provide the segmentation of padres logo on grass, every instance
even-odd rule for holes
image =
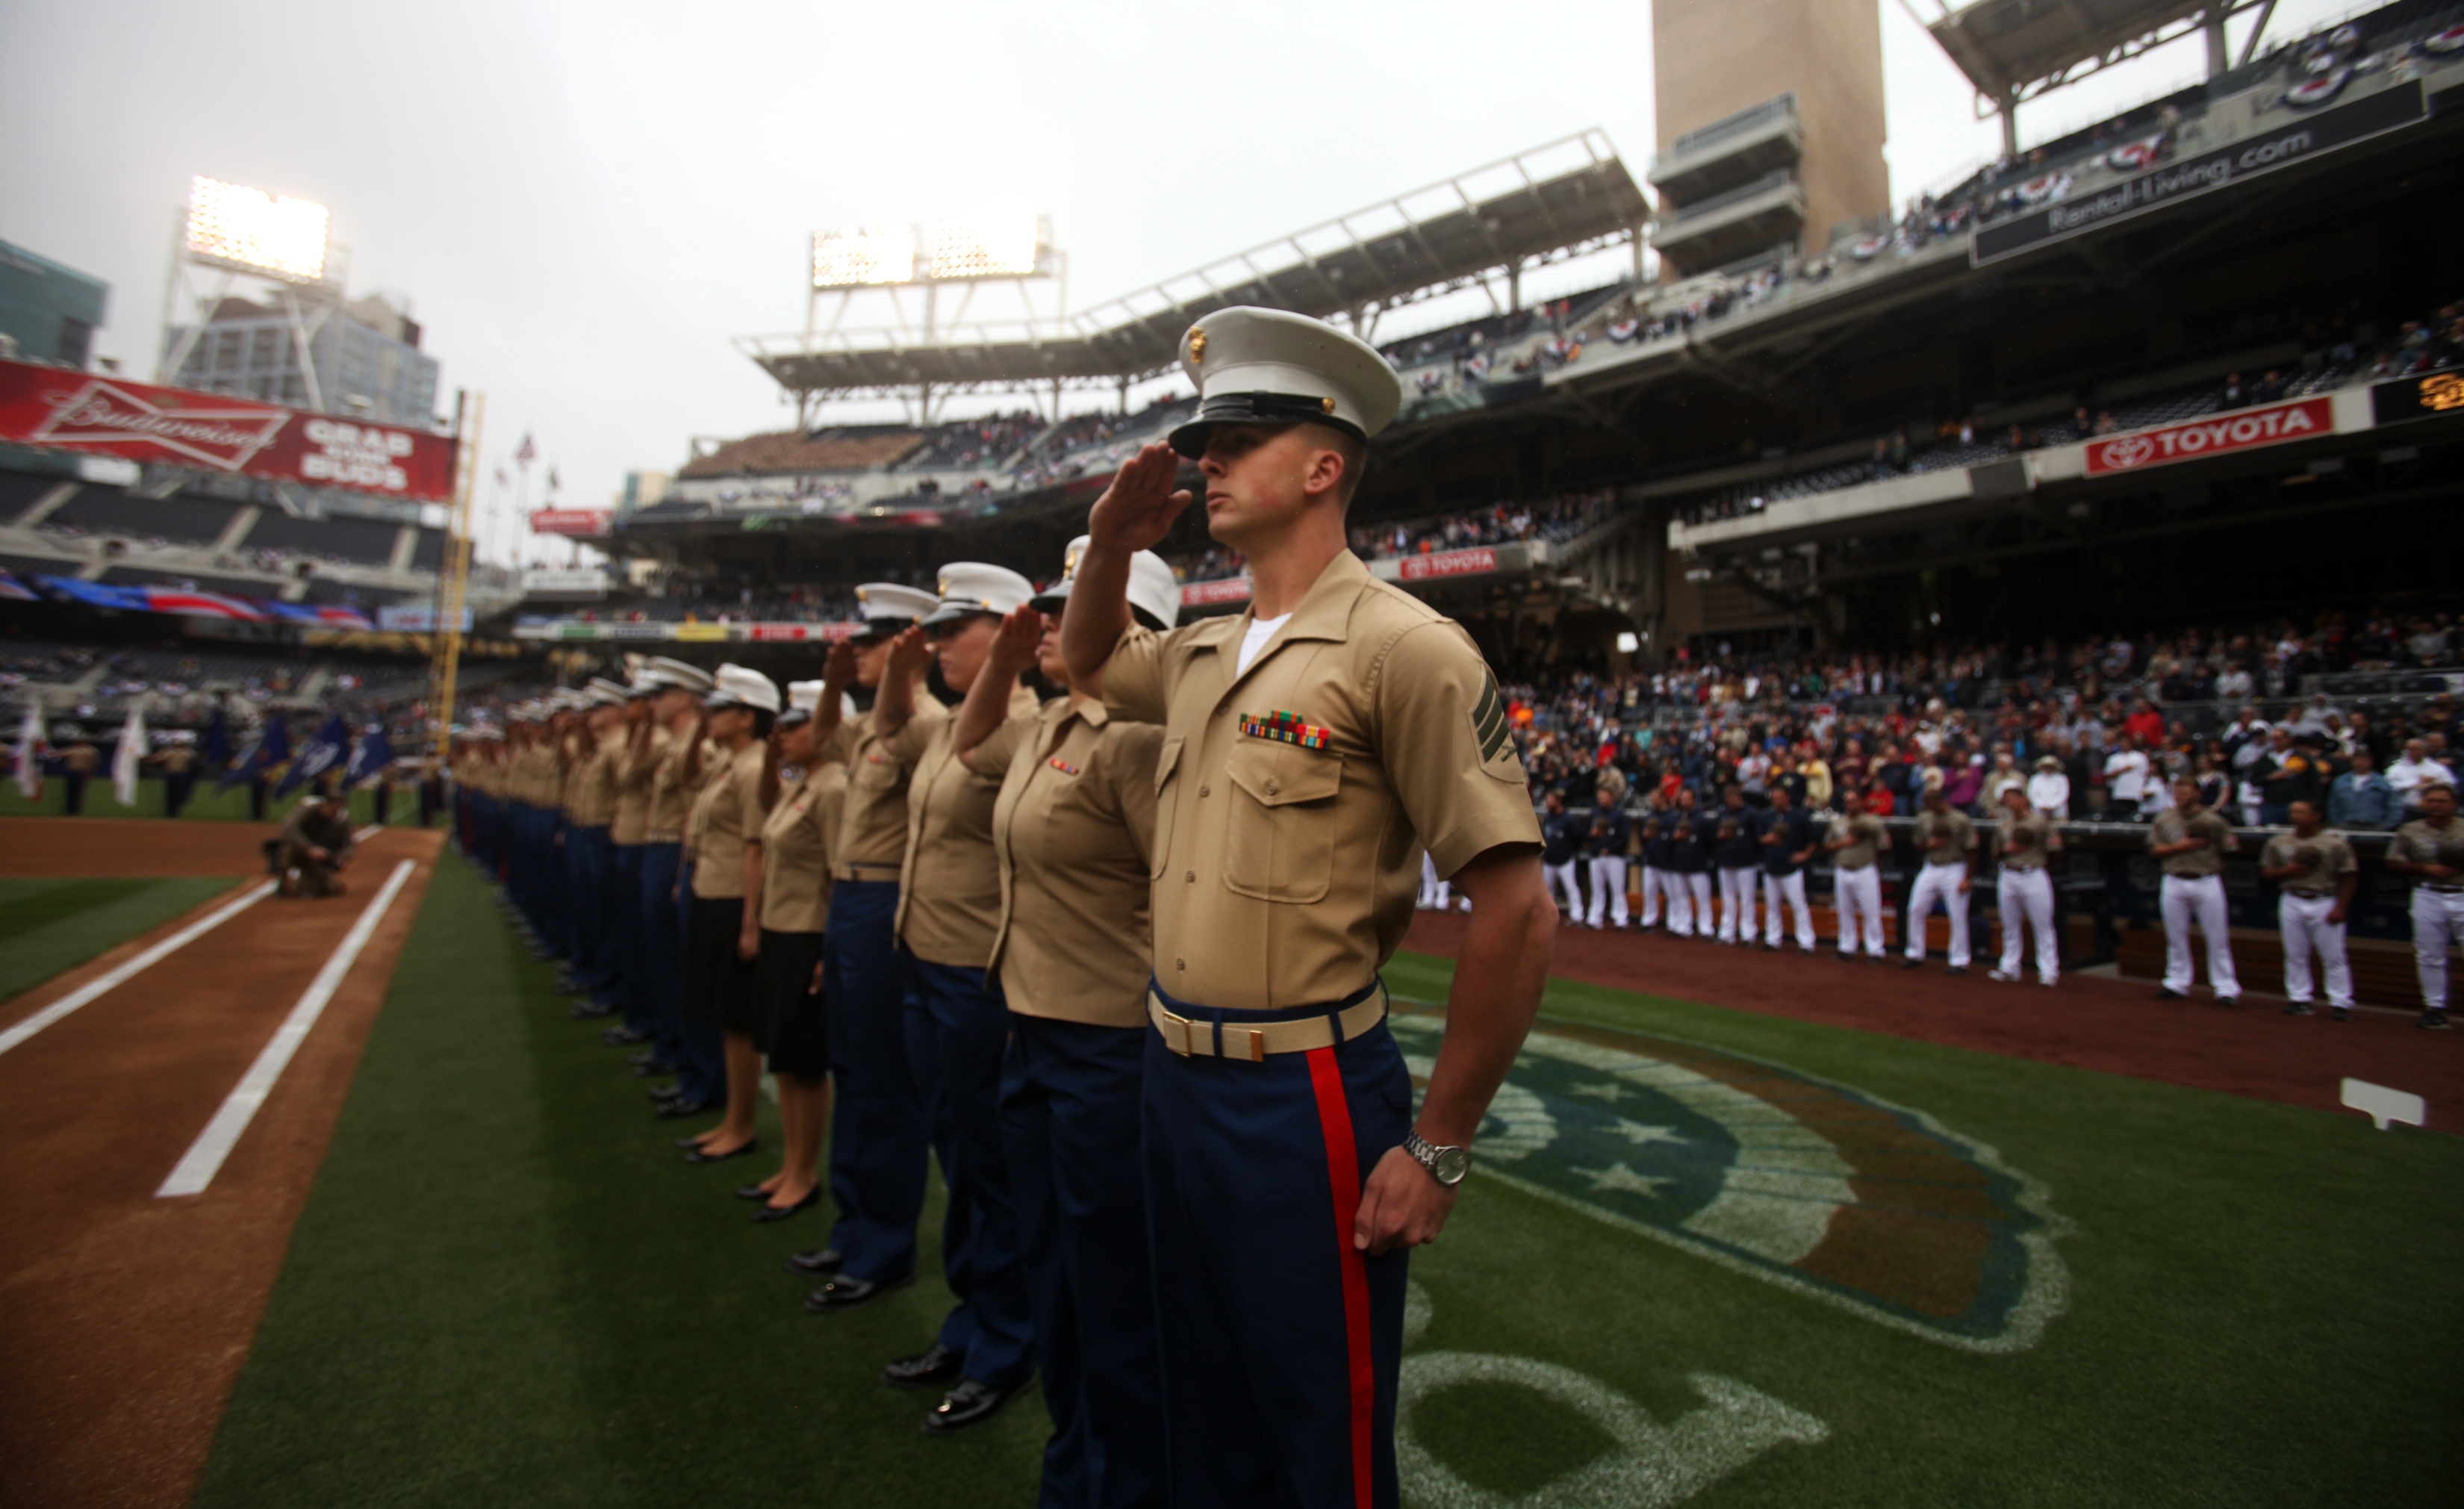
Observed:
[[[2031,1347],[2066,1302],[2067,1276],[2053,1242],[2068,1231],[2040,1185],[2004,1165],[1992,1149],[1942,1126],[1924,1114],[1779,1066],[1681,1041],[1556,1024],[1533,1033],[1480,1134],[1483,1174],[1899,1329],[1969,1350],[2008,1353]],[[1393,1022],[1417,1076],[1425,1079],[1440,1025],[1434,1018],[1397,1014]]]

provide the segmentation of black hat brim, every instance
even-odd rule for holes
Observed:
[[[1323,397],[1256,391],[1209,395],[1190,420],[1173,429],[1167,438],[1172,448],[1181,455],[1194,460],[1203,455],[1212,427],[1219,425],[1287,425],[1309,422],[1329,426],[1365,442],[1368,436],[1355,425],[1332,412]]]

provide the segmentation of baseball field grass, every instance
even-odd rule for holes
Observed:
[[[2464,1307],[2450,1271],[2464,1236],[2464,1141],[2334,1114],[1562,981],[1482,1141],[1482,1160],[1441,1241],[1415,1258],[1399,1433],[1406,1502],[1432,1506],[1730,1504],[2437,1504],[2464,1478],[2464,1447],[2445,1416],[2464,1379]],[[928,1229],[925,1278],[864,1311],[812,1318],[781,1259],[826,1232],[822,1214],[757,1229],[728,1189],[771,1168],[765,1156],[688,1168],[628,1074],[512,941],[475,871],[449,858],[429,892],[212,1453],[202,1505],[1031,1503],[1043,1411],[1035,1394],[985,1428],[947,1442],[917,1432],[928,1399],[882,1388],[879,1365],[926,1343],[945,1305]],[[1389,972],[1405,1052],[1425,1059],[1449,966],[1407,953]]]
[[[203,878],[159,879],[96,878],[50,879],[0,878],[0,1002],[39,984],[231,888],[230,880]]]

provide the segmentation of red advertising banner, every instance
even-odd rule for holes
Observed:
[[[228,396],[167,388],[55,367],[0,360],[0,439],[34,447],[121,457],[129,461],[244,474],[423,501],[445,501],[452,493],[454,441],[429,431],[336,419]]]
[[[2089,441],[2086,452],[2086,474],[2101,475],[2332,433],[2334,428],[2332,399],[2320,397],[2213,416],[2189,422]]]
[[[1484,547],[1402,557],[1398,562],[1397,573],[1400,580],[1413,580],[1492,572],[1498,569],[1496,554],[1492,549]]]
[[[530,529],[533,534],[579,537],[605,536],[610,533],[610,513],[606,511],[582,510],[542,510],[535,511],[530,516]]]
[[[1199,606],[1248,601],[1252,595],[1252,585],[1248,578],[1240,577],[1183,584],[1181,591],[1181,601],[1184,606]]]

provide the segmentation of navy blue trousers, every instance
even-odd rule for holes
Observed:
[[[673,896],[681,871],[681,843],[671,842],[644,844],[640,850],[638,907],[642,976],[640,989],[645,1014],[664,1060],[681,1065],[682,963],[682,924]]]
[[[1146,1029],[1088,1025],[1012,1013],[1002,1073],[1001,1110],[1006,1165],[1027,1259],[1036,1358],[1053,1428],[1045,1454],[1040,1503],[1045,1509],[1132,1509],[1164,1502],[1164,1426],[1140,1144]]]
[[[1007,1388],[1024,1380],[1033,1369],[1031,1319],[1023,1251],[1002,1148],[1000,1095],[1009,1016],[997,983],[988,981],[984,970],[927,962],[907,955],[912,995],[906,1017],[908,1048],[947,1193],[943,1249],[944,1278],[957,1301],[939,1331],[940,1344],[964,1357],[963,1375],[993,1387]]]
[[[613,994],[627,1027],[635,1032],[656,1036],[644,982],[645,965],[641,921],[643,856],[644,844],[615,844],[609,842],[611,859],[605,933],[614,970]]]
[[[1372,1259],[1353,1248],[1353,1224],[1367,1174],[1409,1131],[1413,1090],[1402,1056],[1384,1022],[1340,1046],[1253,1061],[1176,1055],[1148,1031],[1143,1106],[1146,1178],[1164,1379],[1171,1502],[1177,1509],[1276,1505],[1276,1509],[1391,1509],[1398,1500],[1393,1437],[1408,1256],[1401,1248]],[[1265,1014],[1212,1010],[1165,998],[1179,1016],[1234,1026],[1329,1014],[1331,1006]]]
[[[828,1243],[843,1254],[847,1276],[873,1281],[896,1281],[913,1275],[927,1179],[928,1133],[923,1105],[908,1058],[905,1020],[906,979],[892,932],[900,890],[896,881],[847,881],[833,886],[825,948],[825,1012],[835,1093],[829,1145],[829,1186],[837,1216]]]
[[[579,985],[596,995],[612,983],[612,972],[605,967],[602,946],[607,871],[613,860],[606,827],[568,824],[564,831],[564,930],[567,957],[572,960]]]

